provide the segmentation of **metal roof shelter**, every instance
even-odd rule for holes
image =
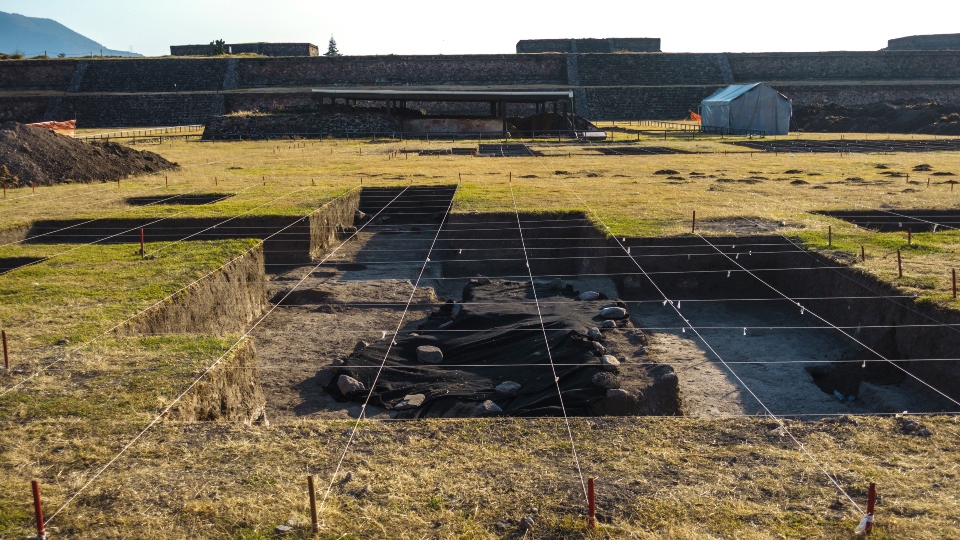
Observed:
[[[574,97],[573,91],[521,91],[447,90],[395,90],[339,89],[320,88],[312,90],[313,97],[323,102],[329,98],[332,105],[338,100],[343,100],[349,103],[359,101],[384,101],[389,114],[396,109],[405,109],[409,101],[426,102],[490,103],[490,117],[502,119],[503,132],[507,132],[507,123],[506,104],[536,104],[537,113],[545,112],[548,103],[553,103],[554,113],[575,114]]]
[[[716,92],[702,101],[701,106],[702,126],[723,131],[728,130],[734,132],[759,132],[766,135],[788,135],[792,108],[790,100],[774,89],[762,83],[730,85]]]

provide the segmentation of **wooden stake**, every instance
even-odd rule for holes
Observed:
[[[911,245],[912,241],[912,228],[908,228],[908,238],[907,236],[908,241],[908,245]]]
[[[898,270],[899,277],[901,278],[903,277],[901,252],[899,248],[898,248],[897,252]]]
[[[215,186],[218,186],[218,177],[215,177]]]
[[[8,346],[6,334],[4,329],[4,331],[0,331],[0,335],[2,335],[2,341],[4,361],[4,366],[7,372],[11,371],[10,370],[9,361]]]
[[[832,226],[828,226],[828,247],[832,247]]]
[[[33,479],[32,482],[32,487],[35,511],[37,537],[39,540],[43,540],[46,538],[45,529],[45,525],[43,515],[41,498],[38,480]]]
[[[165,186],[168,186],[169,185],[168,176],[165,175]]]
[[[695,235],[696,223],[696,212],[695,210],[693,211],[692,224],[691,233]]]
[[[593,477],[589,477],[587,486],[588,490],[588,528],[596,528],[596,516],[595,493],[595,480]]]
[[[876,483],[871,483],[869,488],[868,495],[867,513],[870,517],[866,524],[865,531],[864,529],[865,534],[869,534],[872,532],[876,498]]]
[[[144,229],[140,229],[140,252],[141,258],[145,258],[145,248],[144,233]]]
[[[308,487],[312,525],[312,532],[315,534],[319,532],[319,523],[317,506],[316,501],[316,494],[314,480],[314,475],[308,475]]]
[[[36,194],[35,193],[35,183],[33,182],[31,182],[32,193]]]
[[[956,269],[952,269],[952,283],[953,297],[956,301],[957,297],[957,288]]]
[[[861,244],[861,259],[865,264],[865,251],[863,246]]]

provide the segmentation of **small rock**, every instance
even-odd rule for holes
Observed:
[[[481,404],[476,407],[474,411],[474,416],[489,416],[498,414],[503,412],[502,409],[491,400],[486,400]]]
[[[356,209],[355,214],[355,219],[359,221],[364,221],[369,217],[366,213]]]
[[[630,399],[631,395],[625,390],[617,388],[612,389],[608,389],[605,395],[606,398],[611,399]]]
[[[358,231],[357,227],[353,226],[346,226],[348,227],[343,227],[342,232],[345,234],[353,234],[357,232]]]
[[[911,420],[905,420],[901,426],[901,431],[904,433],[910,433],[918,428],[918,424]]]
[[[359,498],[363,498],[371,494],[372,492],[372,487],[369,483],[362,488],[362,489],[357,492],[356,497]]]
[[[600,297],[599,293],[592,291],[587,291],[580,294],[578,298],[581,300],[588,301],[596,300]]]
[[[562,279],[557,278],[549,282],[548,287],[549,289],[554,290],[562,291],[564,288],[564,283]]]
[[[397,403],[393,408],[396,410],[404,410],[413,409],[421,406],[425,400],[425,394],[412,394],[410,395],[406,395],[403,400]]]
[[[588,330],[587,335],[588,339],[595,341],[599,341],[603,339],[602,333],[600,332],[599,328],[593,327]]]
[[[604,329],[615,329],[617,326],[615,322],[611,320],[606,320],[601,322],[599,328]]]
[[[61,338],[63,339],[58,340],[56,344],[59,346],[62,346],[67,345],[70,343],[69,339],[65,338]]]
[[[530,530],[534,528],[535,522],[532,517],[526,516],[520,520],[519,527],[523,530]]]
[[[480,275],[479,275],[475,278],[478,285],[487,285],[491,283],[490,279],[484,276]]]
[[[349,483],[352,479],[353,475],[352,471],[348,471],[340,483],[343,484]]]
[[[364,341],[360,341],[358,342],[357,342],[353,350],[354,353],[358,352],[368,347],[369,345],[370,344]]]
[[[943,486],[939,483],[933,483],[932,487],[937,488],[939,488]]]
[[[536,515],[539,513],[539,509],[536,507],[532,507],[527,509],[527,513],[534,515]]]
[[[591,344],[595,352],[596,352],[602,355],[606,350],[606,346],[605,348],[601,343],[594,341]]]
[[[932,436],[932,431],[928,429],[924,428],[916,432],[917,437],[918,436],[927,437]]]
[[[627,310],[621,307],[608,307],[601,310],[600,316],[606,319],[620,319],[625,318],[628,314]]]
[[[506,381],[494,387],[497,393],[510,396],[510,395],[514,395],[518,392],[522,385],[516,382],[512,381]]]
[[[438,347],[426,345],[417,347],[417,351],[416,352],[418,361],[428,364],[439,364],[443,362],[443,356],[442,352]]]
[[[596,386],[606,389],[618,389],[620,386],[615,376],[607,372],[599,372],[593,376],[591,382]]]
[[[615,356],[609,355],[603,355],[601,358],[601,364],[605,370],[610,371],[615,371],[620,365],[620,363]]]
[[[288,525],[279,525],[274,529],[275,534],[281,535],[285,535],[290,533],[293,531],[293,527]]]
[[[457,303],[452,307],[451,314],[452,318],[456,318],[462,311],[463,309],[463,305],[459,303]]]
[[[365,386],[361,382],[354,378],[347,375],[340,375],[337,382],[337,387],[344,396],[349,396],[355,393],[365,390]]]

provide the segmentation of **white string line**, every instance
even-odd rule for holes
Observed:
[[[31,241],[45,236],[94,222],[100,219],[111,219],[109,218],[95,218],[45,233],[0,245],[0,247],[4,247],[16,244],[21,244],[29,240]],[[142,208],[158,204],[198,191],[200,189],[189,192],[173,195],[148,204],[142,205]],[[73,235],[72,238],[76,238],[82,236],[97,236],[95,235]],[[90,204],[102,204],[98,201]],[[124,212],[126,210],[120,210],[118,213]],[[119,199],[128,198],[124,196]],[[114,229],[105,229],[109,231]],[[159,187],[151,189],[159,189]],[[117,199],[111,199],[111,201]]]
[[[179,402],[189,392],[209,373],[214,369],[268,317],[272,314],[279,304],[273,306],[264,314],[246,331],[240,337],[235,343],[209,366],[181,393],[172,401],[142,430],[134,437],[111,459],[96,472],[92,477],[57,509],[44,523],[48,524],[65,508],[70,504],[141,438],[169,412],[175,404]],[[363,225],[357,231],[353,233],[337,247],[324,257],[324,261],[335,254],[338,250],[355,237]],[[309,275],[309,273],[298,282],[297,286],[303,283]],[[296,286],[287,293],[288,297],[296,288]],[[403,194],[404,190],[397,197]]]
[[[45,202],[47,203],[56,202],[88,194],[86,193],[74,193],[74,194],[62,197],[57,197],[50,199],[38,199],[30,201],[26,201],[26,203],[32,203],[36,202],[41,203]],[[35,197],[42,196],[44,193],[38,194],[34,194],[5,199],[0,199],[0,203],[12,202],[15,201]],[[98,189],[92,189],[93,192],[103,191],[111,187],[113,187],[104,185]],[[73,191],[82,191],[84,187],[89,187],[91,184],[77,186],[77,190],[70,190]],[[54,186],[36,186],[39,187],[56,187]],[[30,186],[23,186],[22,189],[26,189]],[[107,184],[106,180],[103,184]],[[152,174],[148,176],[153,176]]]
[[[330,481],[318,507],[318,513],[321,513],[329,496],[350,447],[356,436],[366,412],[367,407],[375,390],[377,382],[385,367],[389,355],[402,327],[403,323],[415,296],[427,267],[433,249],[439,237],[444,224],[449,215],[455,199],[451,198],[446,212],[438,228],[424,261],[400,319],[388,345],[383,359],[375,375],[354,426],[351,430],[343,451],[331,475]]]
[[[889,359],[839,327],[835,326],[824,318],[805,306],[803,309],[814,317],[838,331],[868,351],[894,366],[917,381],[944,397],[956,405],[960,406],[960,401],[958,401],[931,385]],[[797,302],[745,268],[737,261],[727,256],[728,260],[745,271],[766,287],[790,302],[800,306],[799,302]],[[698,234],[708,245],[712,245],[710,241]]]
[[[880,211],[906,219],[924,222],[930,224],[944,228],[958,230],[958,228],[952,226],[926,220],[919,217],[909,216],[904,215],[889,211],[885,210],[880,210]]]
[[[303,187],[270,200],[262,204],[252,208],[218,223],[173,242],[168,243],[157,249],[144,254],[153,255],[190,239],[212,229],[217,228],[226,223],[239,218],[244,215],[284,198],[291,196],[296,193],[306,190],[309,187]]]
[[[44,366],[14,385],[0,391],[0,398],[18,388],[60,362],[65,360],[75,353],[86,348],[126,324],[138,318],[154,308],[173,298],[177,295],[210,276],[215,274],[259,248],[269,239],[294,225],[309,216],[309,214],[282,228],[243,253],[224,263],[217,268],[205,274],[134,314],[130,317],[120,322],[86,342],[78,345],[65,352],[63,356]],[[354,190],[349,190],[338,197],[328,202],[324,206],[331,204],[344,197]],[[293,292],[292,289],[288,295]]]
[[[35,265],[80,249],[91,246],[110,239],[159,223],[168,219],[172,219],[185,213],[190,212],[190,210],[184,210],[175,214],[154,220],[150,222],[101,238],[49,256],[2,272],[0,272],[0,277],[16,270]],[[256,183],[238,192],[241,193],[256,186]],[[219,199],[203,205],[204,206],[217,203],[224,199]]]
[[[544,321],[542,315],[533,274],[528,259],[526,264],[530,281],[531,289],[536,305],[538,318],[540,322],[546,349],[553,377],[558,393],[558,397],[561,409],[565,422],[568,435],[571,445],[571,449],[574,461],[579,477],[585,500],[589,498],[587,492],[586,482],[584,478],[575,443],[564,402],[560,384],[549,343]],[[511,181],[510,187],[510,191],[517,217],[517,225],[521,243],[526,258],[526,247],[517,204]]]
[[[863,515],[863,509],[854,501],[838,482],[792,433],[783,421],[774,414],[745,383],[708,342],[702,336],[694,326],[690,325],[691,330],[697,337],[751,395],[763,408],[770,417],[774,419],[799,448],[821,471],[830,481],[854,506]],[[670,301],[660,288],[637,261],[631,257],[634,263],[650,282],[663,298],[683,321],[689,324],[688,320],[683,316],[676,305]],[[599,215],[584,201],[577,192],[569,188],[561,178],[560,183],[572,193],[596,218],[608,232],[610,230]],[[614,235],[614,241],[621,243]],[[620,243],[625,252],[625,247]]]
[[[732,365],[742,364],[749,365],[814,364],[861,364],[865,361],[861,359],[843,359],[829,360],[804,359],[800,360],[758,360],[726,361]],[[82,371],[86,373],[139,372],[147,373],[164,369],[155,367],[130,367],[113,366],[93,369],[81,367],[75,367],[53,368],[47,371],[56,372],[63,372]],[[416,369],[427,371],[434,369],[485,368],[520,367],[550,367],[546,364],[534,364],[519,363],[515,364],[453,364],[429,366],[416,366]],[[913,359],[898,359],[893,361],[906,363],[927,362],[960,362],[960,358],[915,358]],[[226,367],[221,369],[230,370],[290,370],[290,366],[261,366],[257,367]],[[621,362],[620,369],[638,366],[663,366],[664,362],[632,362],[628,364]],[[592,364],[574,363],[555,363],[554,366],[563,367],[588,367]],[[670,361],[669,365],[695,365],[704,363],[700,361]],[[351,365],[350,369],[374,369],[379,367],[374,365],[367,366]],[[402,369],[398,367],[386,367],[383,369]],[[403,369],[411,369],[406,365]]]

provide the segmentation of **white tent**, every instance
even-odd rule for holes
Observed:
[[[792,113],[792,105],[790,100],[774,89],[762,83],[732,85],[716,92],[702,101],[701,106],[702,126],[719,130],[762,132],[767,135],[786,135],[789,131],[789,124]]]

